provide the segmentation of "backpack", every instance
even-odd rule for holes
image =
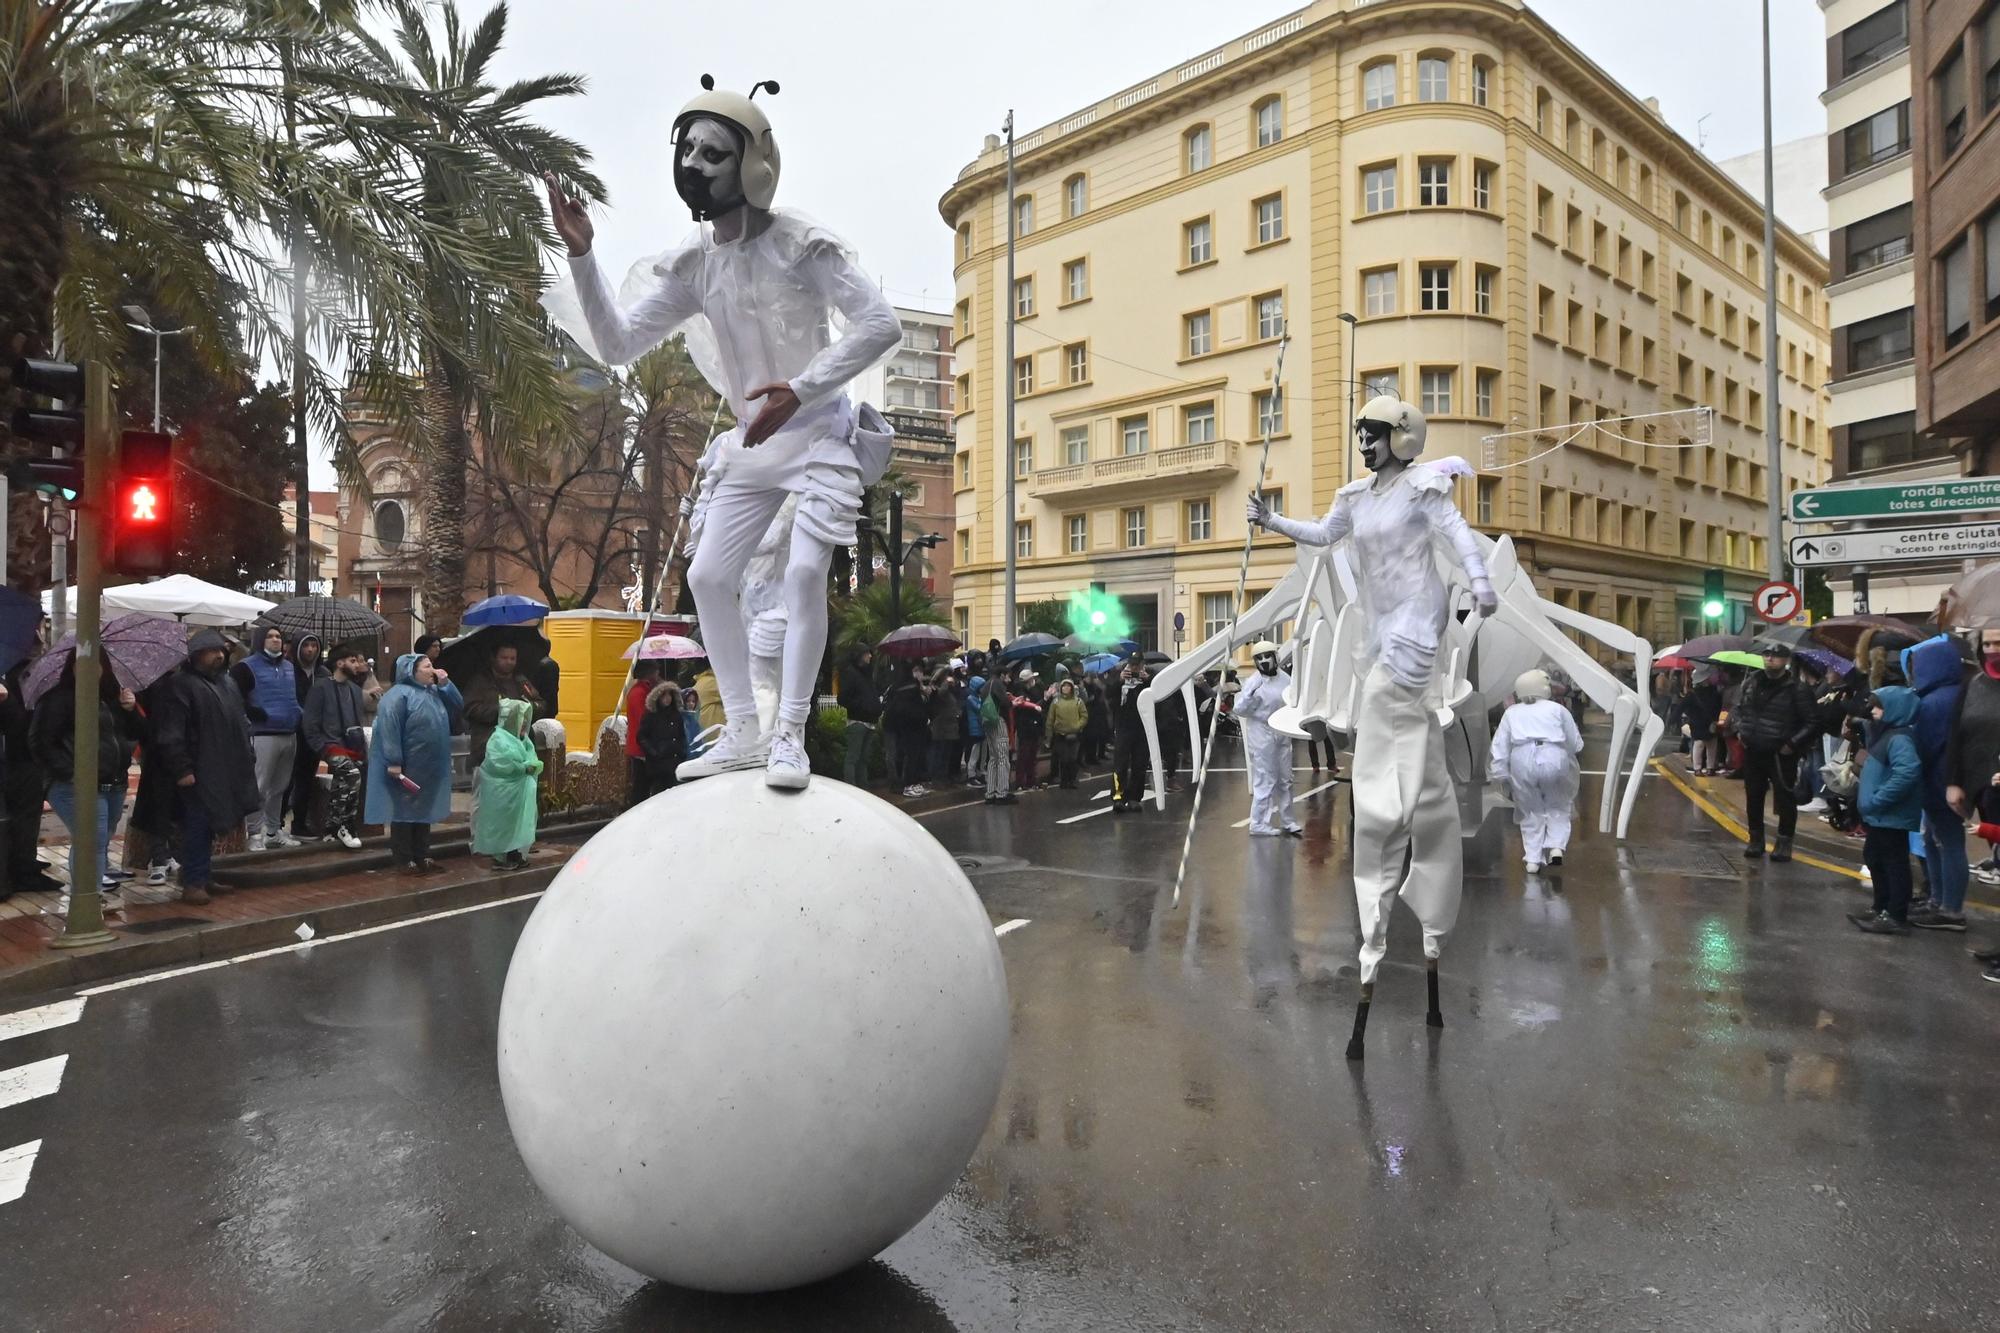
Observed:
[[[1839,798],[1852,799],[1858,791],[1860,770],[1854,759],[1853,746],[1847,742],[1842,742],[1832,759],[1820,767],[1820,772],[1825,788]]]

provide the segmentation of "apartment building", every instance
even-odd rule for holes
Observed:
[[[1350,444],[1348,370],[1419,405],[1431,418],[1430,453],[1483,461],[1482,437],[1506,432],[1487,470],[1460,483],[1462,508],[1488,534],[1509,533],[1545,595],[1670,643],[1696,630],[1703,571],[1721,565],[1738,600],[1763,578],[1766,486],[1816,485],[1825,473],[1826,262],[1794,233],[1780,229],[1783,478],[1765,476],[1762,205],[1518,0],[1459,0],[1440,4],[1321,0],[1019,137],[1015,197],[1006,198],[1004,155],[992,140],[943,195],[940,211],[954,231],[957,287],[956,628],[973,641],[1002,633],[1005,544],[1018,554],[1020,605],[1096,583],[1123,597],[1141,640],[1169,646],[1178,613],[1192,642],[1227,622],[1243,540],[1243,496],[1258,482],[1259,439],[1272,438],[1267,489],[1289,513],[1322,512],[1361,465]],[[1712,445],[1696,448],[1685,415],[1557,436],[1558,425],[1694,408],[1716,408]],[[1289,545],[1264,538],[1253,549],[1251,596],[1283,576]],[[1006,227],[1018,238],[1017,281],[1005,289]],[[1015,438],[1003,439],[1007,382],[1018,395]],[[1280,333],[1290,330],[1282,390],[1271,379]],[[1017,507],[1004,510],[1007,467],[1017,474]],[[1009,312],[1016,322],[1016,358],[1003,354]]]
[[[923,534],[951,535],[956,521],[952,465],[954,438],[954,332],[951,314],[898,306],[902,343],[884,364],[871,368],[849,388],[856,400],[878,404],[897,433],[892,466],[907,482],[904,508],[905,542]],[[948,540],[920,557],[922,571],[911,570],[944,605],[951,603],[954,550]]]

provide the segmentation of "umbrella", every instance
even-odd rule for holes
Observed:
[[[705,648],[691,639],[674,634],[655,634],[637,641],[620,656],[626,660],[656,660],[681,660],[699,658],[706,656]]]
[[[1754,646],[1766,643],[1781,644],[1795,650],[1813,643],[1810,627],[1792,624],[1785,624],[1765,628],[1757,634]]]
[[[1081,663],[1082,671],[1091,674],[1102,674],[1117,669],[1125,659],[1113,652],[1102,652],[1084,658]]]
[[[1735,666],[1761,670],[1766,664],[1766,659],[1758,654],[1742,650],[1730,649],[1709,655],[1704,660],[1720,665]]]
[[[185,574],[176,574],[148,583],[132,583],[104,589],[100,604],[104,613],[142,613],[199,625],[220,626],[248,624],[277,604],[267,599],[253,596]]]
[[[1794,657],[1823,673],[1843,676],[1854,673],[1857,669],[1851,659],[1827,649],[1816,647],[1805,647],[1797,650]]]
[[[1170,654],[1157,649],[1148,651],[1143,655],[1143,661],[1146,665],[1153,666],[1170,664],[1174,659]]]
[[[1731,650],[1741,650],[1749,648],[1749,640],[1746,636],[1735,634],[1712,634],[1688,641],[1680,647],[1679,655],[1692,659],[1712,658],[1716,652]]]
[[[1049,654],[1061,650],[1064,646],[1062,640],[1051,634],[1039,632],[1033,632],[1021,635],[1005,645],[1000,652],[1001,661],[1016,661]]]
[[[1129,638],[1108,639],[1095,637],[1079,632],[1067,636],[1062,642],[1063,648],[1070,652],[1083,655],[1099,652],[1108,652],[1127,655],[1139,648],[1137,642]]]
[[[492,625],[528,624],[541,620],[551,610],[548,606],[532,598],[510,593],[485,598],[466,610],[461,619],[462,627],[473,628]]]
[[[1940,601],[1939,622],[1945,629],[1980,630],[2000,627],[2000,563],[1990,563],[1980,566],[1959,578],[1945,593]]]
[[[10,670],[32,653],[42,613],[36,601],[10,588],[0,587],[0,674]]]
[[[434,664],[443,666],[451,677],[467,683],[479,675],[490,675],[490,665],[493,653],[502,646],[513,645],[517,650],[517,669],[524,677],[530,668],[549,655],[550,642],[535,625],[497,625],[481,627],[446,641],[434,655]]]
[[[1683,645],[1676,644],[1663,648],[1657,652],[1655,658],[1656,663],[1665,658],[1672,657],[1685,657]]]
[[[1925,635],[1919,629],[1890,615],[1857,614],[1830,618],[1814,625],[1811,630],[1812,640],[1824,647],[1852,659],[1861,636],[1872,628],[1898,641],[1892,644],[1877,639],[1877,646],[1902,647],[1912,645]]]
[[[876,649],[888,657],[915,660],[945,655],[961,648],[960,640],[950,631],[940,626],[929,624],[904,625],[892,631],[879,641]]]
[[[353,600],[316,595],[289,599],[260,614],[255,623],[276,626],[292,641],[311,633],[324,643],[339,643],[378,635],[389,626],[387,620]]]
[[[99,635],[103,655],[119,685],[136,692],[147,688],[187,658],[187,630],[178,622],[140,614],[119,617],[103,625]],[[32,665],[23,680],[23,693],[30,708],[58,684],[64,670],[74,655],[76,640],[74,634],[65,636]]]
[[[1681,671],[1691,669],[1694,664],[1693,660],[1679,655],[1662,655],[1654,660],[1651,668],[1655,671]]]

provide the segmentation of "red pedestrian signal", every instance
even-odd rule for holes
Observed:
[[[171,436],[129,429],[122,434],[112,499],[111,568],[130,577],[168,573],[174,552],[171,476]]]

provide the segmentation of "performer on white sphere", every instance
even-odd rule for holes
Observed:
[[[1546,672],[1536,668],[1519,676],[1513,689],[1517,702],[1506,709],[1491,745],[1488,781],[1507,784],[1521,832],[1526,870],[1530,873],[1561,865],[1571,832],[1573,810],[1580,784],[1578,758],[1584,744],[1569,709],[1551,699],[1551,680]]]
[[[608,365],[628,363],[679,332],[706,379],[726,399],[739,424],[713,442],[701,463],[702,489],[690,522],[690,586],[728,720],[724,734],[709,751],[678,769],[682,781],[762,765],[770,786],[802,789],[810,782],[803,732],[827,632],[826,581],[833,548],[852,544],[863,487],[886,467],[891,434],[874,408],[853,409],[844,390],[853,377],[891,352],[902,339],[898,315],[837,236],[795,213],[771,208],[781,162],[769,121],[750,97],[718,91],[705,74],[704,90],[677,115],[672,130],[674,186],[700,225],[681,247],[636,265],[615,297],[591,253],[593,228],[582,206],[547,180],[555,228],[569,247],[574,288],[559,283],[543,300],[557,322]],[[746,567],[788,496],[799,497],[783,579],[786,629],[777,725],[768,736],[759,725],[740,592]],[[762,81],[751,93],[779,91],[775,82]]]
[[[1303,835],[1303,827],[1292,817],[1293,791],[1292,768],[1292,738],[1271,728],[1267,719],[1283,705],[1283,695],[1290,685],[1290,676],[1279,669],[1279,646],[1267,640],[1256,643],[1251,650],[1255,672],[1242,684],[1231,709],[1239,721],[1251,783],[1250,834],[1258,836]]]
[[[1436,960],[1460,908],[1463,870],[1456,796],[1446,765],[1443,734],[1435,713],[1442,694],[1433,669],[1450,607],[1433,555],[1433,539],[1444,539],[1467,575],[1482,617],[1499,608],[1477,540],[1452,501],[1452,478],[1467,467],[1456,459],[1437,466],[1416,463],[1428,433],[1425,418],[1415,407],[1386,394],[1368,401],[1354,427],[1358,446],[1371,476],[1340,487],[1328,516],[1318,521],[1293,520],[1272,512],[1258,493],[1248,500],[1247,519],[1307,545],[1329,546],[1347,539],[1362,608],[1367,618],[1363,655],[1369,661],[1355,714],[1352,797],[1354,816],[1353,878],[1363,941],[1359,956],[1363,992],[1347,1057],[1359,1059],[1375,975],[1384,953],[1391,900],[1399,892],[1423,924],[1425,953],[1430,965],[1428,1023],[1443,1026],[1437,1000]]]

